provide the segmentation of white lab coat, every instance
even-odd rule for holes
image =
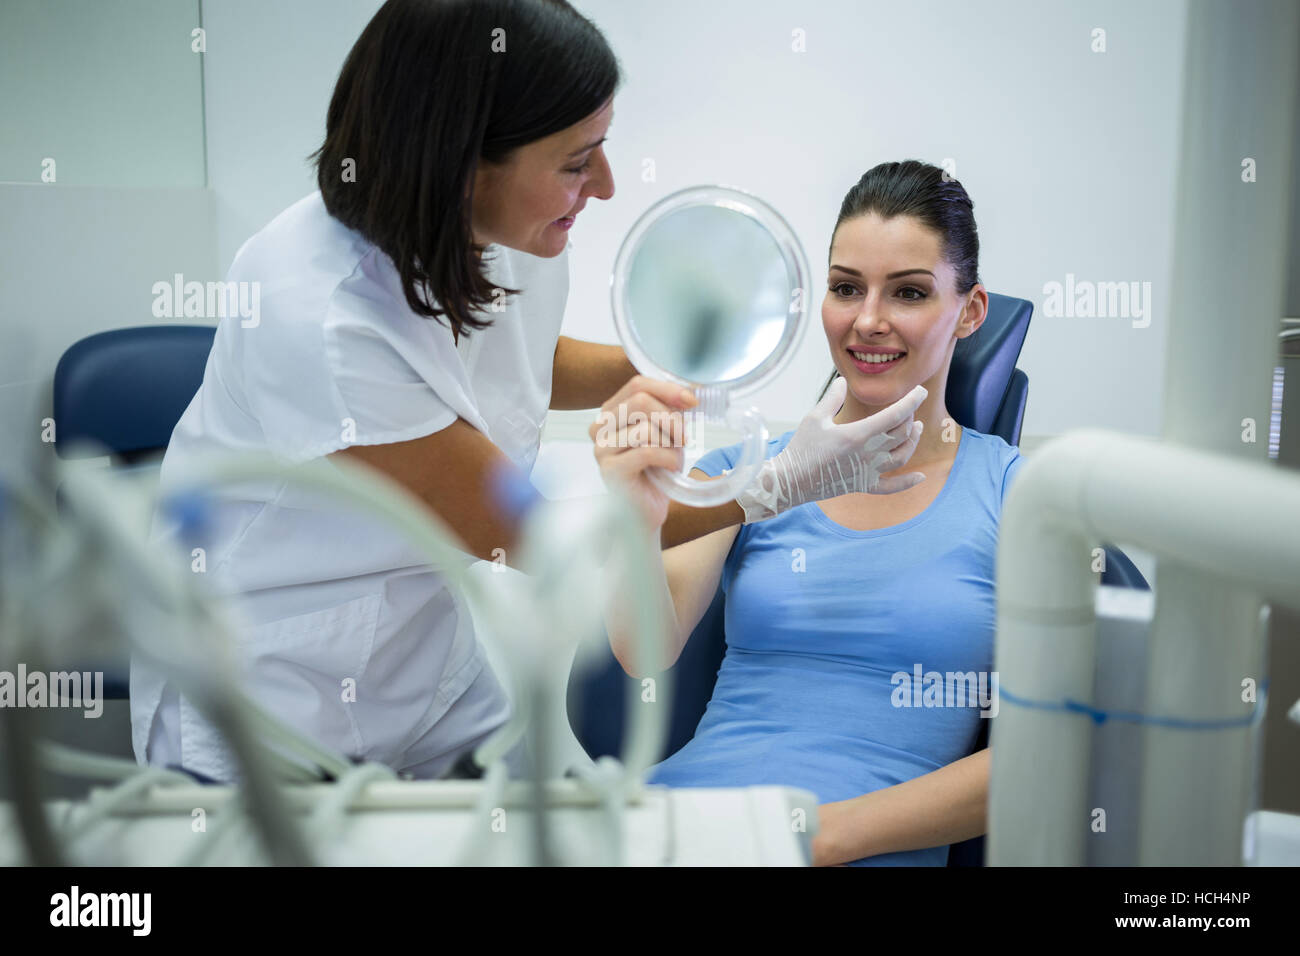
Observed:
[[[447,326],[409,311],[390,258],[329,215],[318,192],[292,205],[242,246],[227,281],[261,283],[258,324],[246,328],[238,315],[220,319],[202,385],[174,430],[161,470],[160,491],[167,492],[178,469],[213,453],[265,450],[290,463],[318,458],[348,445],[400,442],[433,433],[463,417],[527,471],[534,464],[550,395],[553,358],[568,290],[568,253],[546,260],[493,244],[485,253],[489,275],[498,286],[525,290],[501,312],[484,312],[495,326],[455,340]],[[350,506],[279,482],[251,482],[227,488],[199,539],[180,541],[179,559],[195,563],[211,590],[228,596],[240,623],[235,638],[247,693],[263,707],[332,749],[424,777],[440,776],[462,752],[508,720],[509,703],[476,638],[468,608],[402,535]],[[133,745],[138,761],[162,765],[174,763],[222,781],[240,778],[232,755],[207,720],[161,675],[133,661],[130,690]],[[156,519],[155,535],[173,535],[174,525]]]

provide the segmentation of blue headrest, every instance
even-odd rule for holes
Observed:
[[[1020,424],[1027,392],[1027,378],[1015,368],[1034,308],[1028,300],[990,293],[985,322],[972,335],[957,341],[949,371],[946,393],[946,407],[959,425],[987,434],[998,434],[1011,445],[1018,445]]]
[[[67,445],[89,440],[106,448],[109,452],[129,457],[165,449],[176,424],[201,385],[216,327],[200,326],[144,326],[102,332],[77,341],[61,357],[54,375],[53,406],[56,429],[56,452],[63,456]]]

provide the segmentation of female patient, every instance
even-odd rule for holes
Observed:
[[[1021,459],[1002,439],[956,426],[945,407],[945,388],[955,343],[977,331],[989,302],[977,274],[978,243],[971,202],[962,186],[933,166],[911,161],[873,167],[846,195],[833,233],[822,318],[835,370],[820,407],[839,425],[874,415],[922,384],[928,393],[915,415],[925,428],[905,470],[925,473],[925,481],[893,494],[854,493],[804,504],[762,521],[730,502],[727,518],[700,516],[723,528],[663,551],[666,581],[676,619],[670,664],[703,615],[720,583],[726,594],[726,652],[706,714],[689,744],[650,770],[648,781],[676,786],[789,785],[817,795],[820,831],[813,841],[814,864],[944,865],[950,844],[984,833],[989,750],[972,753],[982,726],[977,695],[964,706],[952,706],[961,675],[990,673],[995,629],[994,564],[1001,502]],[[709,452],[691,471],[696,478],[716,477],[739,457],[738,445]],[[913,687],[916,674],[942,674],[943,687]],[[614,471],[616,447],[595,452],[606,475]],[[768,458],[782,451],[794,431],[769,442]],[[610,633],[621,662],[628,660],[621,634]],[[639,501],[652,493],[645,481],[630,488]],[[646,509],[652,524],[663,510]]]

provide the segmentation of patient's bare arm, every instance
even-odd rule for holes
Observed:
[[[735,499],[714,507],[702,508],[685,505],[674,500],[669,503],[667,516],[661,531],[661,544],[665,550],[722,529],[743,524],[745,513]],[[700,480],[717,480],[705,478]]]
[[[986,833],[987,807],[991,751],[987,748],[919,777],[847,800],[824,804],[819,807],[820,830],[813,840],[814,865],[834,865],[878,854],[921,849],[960,842]]]

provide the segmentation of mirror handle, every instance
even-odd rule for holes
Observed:
[[[672,499],[694,507],[710,507],[720,505],[736,498],[754,478],[765,459],[768,431],[764,420],[756,407],[729,406],[724,388],[706,387],[696,390],[701,403],[693,413],[697,421],[724,420],[730,427],[744,434],[740,457],[732,471],[721,478],[703,481],[666,468],[647,468],[645,473],[655,485]]]

